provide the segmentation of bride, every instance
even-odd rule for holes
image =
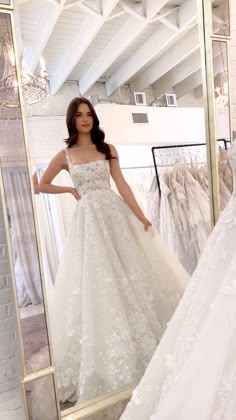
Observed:
[[[235,188],[231,200],[221,216],[209,239],[206,247],[200,259],[198,266],[191,279],[180,303],[140,383],[134,392],[131,400],[121,418],[123,420],[236,420],[236,245],[236,192]],[[231,145],[231,162],[234,173],[234,181],[236,174],[236,142]]]
[[[67,126],[69,135],[66,141],[67,147],[59,152],[51,161],[40,182],[40,192],[53,194],[62,193],[72,194],[77,201],[70,228],[64,248],[52,294],[49,300],[50,322],[60,401],[76,402],[86,400],[135,382],[139,381],[182,295],[189,277],[178,261],[167,249],[139,207],[130,188],[126,182],[122,174],[116,149],[104,141],[105,136],[99,125],[99,120],[91,103],[86,98],[74,98],[69,105],[67,113]],[[75,187],[57,186],[52,184],[53,179],[63,168],[69,172]],[[114,180],[121,197],[110,189],[110,174]]]

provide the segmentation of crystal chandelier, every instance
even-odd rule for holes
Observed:
[[[15,61],[15,56],[11,42],[6,37],[2,37],[0,41],[0,54],[1,62],[0,70],[3,69],[0,81],[0,107],[20,107],[19,98],[16,66]],[[41,75],[35,75],[28,71],[24,62],[24,60],[22,61],[21,76],[21,82],[24,101],[29,105],[39,102],[49,95],[49,85],[44,61],[42,57],[40,60],[41,70]]]

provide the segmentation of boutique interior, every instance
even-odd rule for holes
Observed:
[[[53,420],[60,419],[119,420],[138,380],[127,379],[125,372],[119,372],[124,380],[101,391],[96,386],[88,399],[60,399],[57,387],[57,370],[54,364],[54,353],[50,320],[53,310],[50,301],[54,288],[59,263],[76,205],[74,197],[68,194],[46,194],[39,192],[39,182],[52,157],[64,147],[67,136],[66,117],[67,107],[73,98],[82,96],[90,100],[97,114],[107,142],[113,144],[118,152],[122,173],[130,186],[139,205],[168,247],[178,259],[190,277],[194,271],[214,225],[231,198],[233,187],[233,178],[228,154],[231,143],[236,137],[236,70],[236,3],[223,0],[92,0],[0,0],[0,205],[0,400],[0,420]],[[63,170],[56,178],[55,184],[73,186],[69,173]],[[111,187],[117,192],[115,182]]]

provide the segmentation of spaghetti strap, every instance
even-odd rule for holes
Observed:
[[[64,149],[65,153],[68,166],[71,164],[69,153],[67,148]]]

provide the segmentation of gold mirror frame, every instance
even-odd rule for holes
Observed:
[[[217,151],[216,140],[214,86],[212,40],[223,40],[227,42],[230,38],[227,36],[213,34],[212,25],[212,5],[210,1],[198,0],[199,27],[203,83],[204,105],[205,110],[206,132],[208,160],[209,186],[211,215],[212,225],[215,224],[219,216],[219,193],[218,172]],[[57,412],[58,418],[68,419],[73,420],[85,418],[102,410],[120,401],[125,401],[129,399],[132,393],[133,387],[127,388],[115,394],[111,394],[99,401],[94,400],[86,403],[86,405],[67,410],[64,414],[60,415],[59,404],[55,385],[54,368],[52,361],[52,366],[34,373],[29,374],[22,378],[23,393],[26,395],[27,386],[34,381],[49,377],[52,379],[54,394],[56,400]],[[9,5],[0,4],[0,13],[6,13],[10,16],[14,42],[14,46],[16,45],[14,19],[13,18],[13,5],[11,0]],[[25,142],[28,165],[30,168],[28,147],[26,137]],[[19,80],[20,94],[20,102],[22,105],[22,96],[20,82]],[[20,71],[18,59],[16,58],[17,69],[18,75]],[[46,321],[48,326],[48,315],[46,309]],[[25,133],[24,118],[22,119],[24,133]],[[32,192],[32,201],[34,204],[34,198]],[[31,192],[34,191],[31,184]],[[35,216],[35,205],[33,211]]]
[[[204,100],[206,136],[208,163],[209,185],[211,216],[212,226],[214,226],[219,218],[220,210],[219,185],[218,166],[216,134],[216,114],[215,103],[214,80],[213,55],[213,41],[222,41],[226,42],[227,46],[231,36],[213,34],[213,23],[212,1],[198,0],[199,32],[201,55],[202,78],[203,82],[203,92]],[[229,89],[229,110],[230,132],[230,137],[232,136],[231,131],[230,104],[230,87]],[[229,5],[229,21],[230,19],[230,3]],[[227,66],[229,70],[229,64],[227,61]],[[229,26],[231,28],[230,23]]]
[[[30,417],[29,413],[30,407],[27,403],[27,392],[30,387],[33,388],[42,379],[47,380],[51,382],[52,398],[55,402],[53,409],[54,418],[60,419],[60,409],[58,401],[55,380],[55,369],[52,361],[48,367],[43,369],[38,370],[32,373],[27,373],[23,347],[23,339],[21,331],[21,327],[15,284],[13,288],[14,292],[14,301],[17,317],[17,322],[20,338],[21,362],[23,367],[23,371],[21,381],[23,396],[23,403],[25,410],[25,420],[28,420]],[[23,99],[21,83],[19,60],[17,55],[16,42],[15,25],[13,11],[13,5],[7,7],[0,2],[0,14],[8,16],[12,32],[12,38],[14,51],[16,62],[16,67],[20,108],[21,112],[22,120],[23,141],[29,173],[31,173],[28,143],[27,143],[23,109]],[[38,229],[36,215],[36,209],[33,191],[33,182],[31,177],[29,177],[32,204],[32,208],[37,237],[37,245],[39,262],[39,266],[42,283],[42,291],[44,303],[45,315],[47,330],[49,333],[49,343],[50,355],[51,353],[51,348],[49,326],[44,284],[43,277],[41,270],[42,264],[42,258],[40,252]],[[9,233],[9,221],[6,215],[5,220],[4,220],[8,236],[8,251],[10,255],[10,262],[13,281],[15,281],[15,276],[12,262],[13,260],[11,243]],[[0,176],[0,181],[1,191],[0,191],[5,213],[6,213],[6,204],[7,194],[6,190],[4,191],[2,176]],[[37,386],[35,388],[37,391]]]
[[[11,9],[9,10],[13,9],[13,0],[5,0],[5,3],[4,0],[0,0],[0,8],[3,9]]]

